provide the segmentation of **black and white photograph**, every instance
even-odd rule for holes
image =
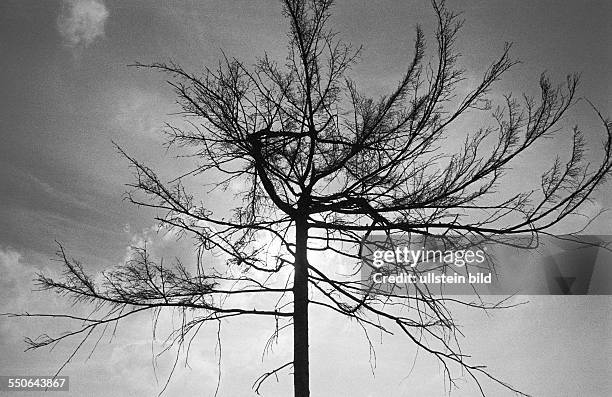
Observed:
[[[105,397],[173,396],[232,397],[611,397],[612,385],[612,2],[603,0],[1,0],[0,17],[0,396]]]

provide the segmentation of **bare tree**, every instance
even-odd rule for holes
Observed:
[[[187,344],[203,324],[240,316],[266,316],[276,320],[271,342],[285,329],[293,329],[293,360],[262,375],[253,385],[258,394],[265,379],[292,366],[295,397],[309,396],[309,306],[317,305],[354,320],[365,329],[389,333],[399,331],[442,363],[448,383],[454,383],[450,372],[460,368],[473,378],[484,396],[481,380],[486,377],[522,395],[461,353],[455,337],[457,329],[449,306],[459,304],[487,309],[504,306],[448,298],[420,290],[408,298],[392,292],[375,291],[354,276],[334,274],[327,264],[308,260],[314,250],[338,253],[351,261],[359,261],[359,248],[365,234],[373,233],[493,239],[525,233],[535,238],[577,211],[608,175],[612,167],[611,124],[596,111],[605,132],[603,157],[597,165],[585,164],[583,133],[576,127],[569,131],[574,138],[567,160],[556,159],[541,177],[540,187],[506,196],[496,189],[505,171],[540,139],[564,133],[559,121],[577,100],[578,76],[568,76],[564,85],[556,86],[543,74],[539,81],[540,97],[505,95],[505,102],[495,109],[488,98],[492,85],[516,63],[510,57],[508,44],[464,97],[456,89],[465,80],[455,43],[462,21],[440,1],[431,1],[437,22],[432,60],[426,60],[425,33],[417,26],[412,57],[396,88],[378,99],[367,97],[347,75],[361,51],[342,42],[328,26],[333,0],[284,0],[282,6],[289,25],[287,58],[283,65],[264,55],[252,67],[225,55],[217,68],[194,74],[175,64],[135,65],[168,73],[189,127],[168,125],[169,143],[195,157],[198,163],[192,171],[166,184],[153,170],[122,151],[137,175],[128,198],[135,204],[157,209],[161,226],[196,237],[200,259],[207,250],[221,254],[226,260],[226,271],[215,271],[200,260],[193,271],[179,263],[169,267],[154,261],[144,249],[139,249],[131,261],[105,273],[99,284],[61,250],[60,257],[65,266],[65,277],[58,281],[40,274],[39,286],[96,306],[99,317],[67,317],[84,321],[83,326],[67,334],[28,341],[34,349],[74,336],[82,336],[84,341],[107,326],[142,311],[180,310],[185,319],[170,339],[172,343]],[[189,177],[215,180],[215,188],[226,188],[237,181],[245,185],[240,204],[229,217],[212,213],[182,183]],[[492,116],[495,122],[465,133],[458,151],[445,150],[445,137],[462,133],[455,128],[459,117],[469,112]],[[271,254],[262,236],[272,236],[280,248]],[[249,305],[237,303],[235,296],[250,296]]]

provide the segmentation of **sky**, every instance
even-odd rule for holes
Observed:
[[[123,261],[130,245],[150,238],[158,253],[168,256],[181,255],[192,246],[155,235],[152,211],[133,207],[123,197],[132,176],[126,162],[116,151],[113,142],[169,178],[188,166],[188,160],[175,158],[176,152],[166,152],[161,129],[177,110],[172,92],[161,75],[127,66],[135,62],[176,61],[191,70],[216,65],[222,51],[250,63],[265,52],[281,60],[284,56],[286,24],[277,1],[104,1],[100,0],[20,1],[4,0],[0,4],[0,312],[65,308],[62,299],[32,291],[31,276],[36,270],[57,271],[58,264],[52,260],[59,241],[92,271],[100,271]],[[522,61],[497,86],[497,92],[534,93],[543,70],[561,82],[566,73],[581,72],[580,94],[593,102],[604,114],[612,114],[612,24],[612,3],[605,1],[476,1],[448,2],[466,21],[458,43],[469,82],[475,81],[507,41],[513,42],[512,55]],[[608,336],[612,328],[612,300],[608,297],[525,297],[531,304],[489,315],[458,310],[457,315],[465,321],[465,349],[513,384],[539,396],[612,396],[612,344]],[[400,338],[385,339],[378,347],[378,367],[373,377],[368,362],[368,352],[358,328],[342,319],[314,311],[312,331],[312,395],[395,396],[405,395],[443,396],[444,390],[439,366],[420,352],[414,372],[406,377],[415,355],[414,347]],[[332,23],[343,39],[364,47],[360,62],[351,72],[364,91],[377,96],[394,85],[410,59],[415,23],[422,24],[430,41],[433,18],[428,1],[342,1],[336,3]],[[163,375],[157,385],[151,365],[151,338],[141,330],[151,325],[148,317],[125,323],[116,339],[100,348],[90,359],[79,357],[65,370],[72,378],[73,395],[151,395],[160,391]],[[271,324],[238,322],[225,324],[221,396],[251,395],[250,385],[261,372],[290,354],[286,340],[261,364],[261,352]],[[0,375],[53,372],[69,350],[61,347],[53,351],[23,353],[22,337],[58,326],[0,318]],[[202,332],[190,368],[181,368],[171,382],[167,395],[213,395],[216,381],[215,329]],[[561,138],[540,146],[516,165],[504,188],[510,191],[519,187],[534,174],[532,170],[566,149],[567,139]],[[567,115],[566,125],[580,124],[594,148],[588,153],[594,160],[603,133],[592,110],[582,101]],[[594,195],[595,203],[584,211],[612,208],[612,187],[609,183]],[[612,218],[604,215],[590,226],[589,233],[612,234]],[[269,396],[287,395],[289,376],[264,388]],[[221,192],[204,196],[210,204],[229,201]],[[468,383],[453,395],[472,396],[474,391]],[[160,372],[168,369],[173,357],[160,358]],[[492,395],[505,395],[490,384]],[[467,129],[476,121],[468,119],[464,123]]]

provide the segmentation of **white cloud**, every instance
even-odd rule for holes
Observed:
[[[62,11],[58,19],[58,29],[66,44],[72,47],[87,47],[93,43],[95,39],[104,35],[104,29],[109,13],[103,2],[96,0],[63,0],[62,7]]]
[[[171,104],[166,102],[156,92],[135,87],[125,87],[113,87],[105,94],[105,103],[109,110],[113,115],[110,121],[117,127],[131,135],[135,135],[140,136],[144,135],[148,138],[163,140],[164,136],[161,132],[161,128],[167,120],[165,109],[171,108]]]
[[[5,249],[0,247],[0,312],[17,312],[23,309],[26,303],[31,300],[31,290],[33,286],[32,280],[35,275],[35,269],[24,264],[20,253],[9,248]]]

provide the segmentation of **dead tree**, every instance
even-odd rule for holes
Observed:
[[[449,306],[459,304],[483,308],[500,306],[450,299],[422,291],[410,297],[364,291],[366,286],[354,277],[334,274],[326,264],[309,261],[309,252],[316,250],[335,252],[350,260],[359,260],[359,246],[366,233],[405,233],[425,236],[479,238],[545,233],[579,208],[608,175],[612,166],[611,123],[596,111],[605,133],[602,159],[596,164],[585,164],[583,133],[576,127],[565,130],[559,121],[576,102],[577,76],[568,76],[566,83],[557,87],[544,75],[540,77],[538,98],[508,96],[496,109],[487,97],[495,82],[514,65],[508,44],[482,74],[482,80],[462,98],[456,88],[465,83],[455,42],[463,22],[439,0],[431,1],[437,22],[432,57],[427,56],[424,31],[417,27],[411,58],[396,87],[380,98],[368,97],[347,74],[361,51],[344,42],[328,27],[333,0],[284,0],[282,6],[289,25],[287,59],[280,63],[264,56],[251,66],[224,55],[218,67],[194,74],[175,64],[135,65],[167,73],[189,126],[168,125],[169,144],[192,155],[198,162],[192,172],[166,184],[153,170],[122,151],[137,175],[128,197],[133,203],[158,210],[161,226],[194,236],[199,245],[198,256],[209,250],[223,255],[228,271],[214,271],[200,260],[195,270],[154,262],[143,248],[125,265],[104,273],[104,282],[95,283],[79,264],[60,252],[66,270],[64,279],[57,280],[41,275],[38,281],[42,287],[99,307],[100,317],[79,318],[85,325],[65,335],[28,341],[34,349],[79,334],[86,339],[110,324],[142,311],[181,310],[185,319],[171,341],[182,345],[205,324],[240,316],[266,316],[276,320],[272,341],[285,329],[293,329],[294,360],[262,375],[253,386],[258,393],[266,378],[292,366],[295,397],[309,397],[309,307],[318,305],[355,321],[365,329],[389,333],[398,331],[441,362],[448,382],[453,383],[451,372],[458,368],[474,379],[484,396],[481,379],[488,378],[520,393],[462,354],[455,339],[456,327]],[[518,157],[544,138],[567,133],[574,137],[567,159],[555,159],[535,188],[507,195],[495,188]],[[215,188],[226,188],[236,181],[244,184],[240,205],[229,215],[212,213],[183,183],[188,178],[215,180]],[[456,131],[457,118],[468,113],[480,113],[484,124],[470,131]],[[450,152],[443,138],[462,134],[460,148]],[[267,253],[268,243],[260,237],[271,236],[279,245],[277,252]],[[251,296],[249,307],[235,303],[235,296]],[[398,304],[411,310],[397,310]]]

